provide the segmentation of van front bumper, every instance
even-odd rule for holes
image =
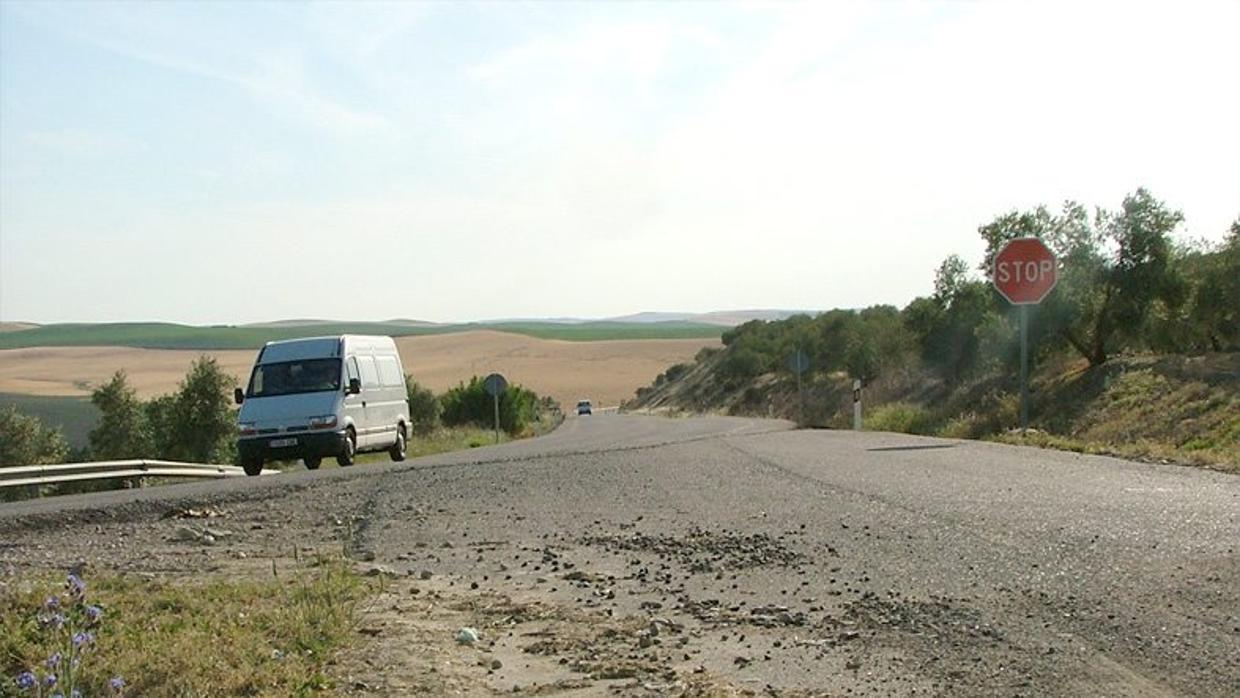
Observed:
[[[239,454],[243,462],[265,462],[277,460],[292,460],[317,457],[333,457],[342,452],[347,433],[343,430],[336,432],[306,432],[243,438],[237,441]],[[294,439],[295,443],[289,444],[288,441]]]

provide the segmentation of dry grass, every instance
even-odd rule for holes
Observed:
[[[83,659],[82,670],[86,695],[105,695],[109,677],[121,675],[127,683],[127,695],[158,696],[282,696],[316,694],[333,688],[327,667],[339,649],[356,639],[356,624],[369,589],[342,562],[334,561],[287,575],[257,579],[154,580],[118,575],[87,577],[89,601],[105,609],[96,644]],[[35,618],[44,598],[57,591],[61,580],[50,579],[0,591],[0,653],[5,677],[29,668],[39,668],[56,646]],[[5,696],[13,686],[7,680],[0,693]]]
[[[439,392],[473,375],[501,372],[510,380],[569,405],[584,396],[601,405],[614,405],[631,397],[637,388],[647,384],[670,365],[690,360],[700,348],[717,344],[717,339],[651,340],[621,340],[586,342],[547,340],[497,331],[475,331],[450,334],[396,338],[405,368],[419,382]],[[156,350],[119,347],[58,347],[0,350],[0,393],[54,396],[84,396],[119,369],[124,369],[139,395],[147,398],[173,391],[188,370],[191,362],[205,352],[181,350]],[[256,352],[249,350],[209,351],[239,383],[248,375]]]

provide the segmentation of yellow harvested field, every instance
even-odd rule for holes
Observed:
[[[701,347],[718,345],[718,340],[706,339],[575,342],[543,339],[494,331],[476,331],[437,335],[396,338],[406,371],[422,384],[440,392],[474,375],[501,372],[511,381],[555,398],[567,407],[581,398],[589,398],[597,405],[611,406],[631,397],[637,388],[649,384],[659,373],[675,363],[690,361]],[[141,349],[121,347],[56,347],[0,350],[0,393],[83,396],[106,380],[118,369],[124,369],[137,392],[145,399],[174,390],[194,359],[205,353],[215,357],[224,369],[242,382],[248,375],[256,350],[201,351]]]

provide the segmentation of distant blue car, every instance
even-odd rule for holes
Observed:
[[[580,400],[577,405],[577,415],[592,415],[592,406],[590,400]]]

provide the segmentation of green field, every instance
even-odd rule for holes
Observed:
[[[88,435],[99,419],[99,413],[88,398],[61,396],[36,396],[7,393],[0,393],[0,408],[15,406],[21,413],[37,417],[48,427],[60,429],[72,448],[82,448],[88,444]]]
[[[255,349],[270,341],[310,336],[327,336],[343,334],[374,334],[396,336],[439,334],[475,330],[497,330],[547,339],[587,341],[631,339],[680,339],[720,337],[724,328],[714,325],[680,322],[642,323],[596,322],[569,324],[546,322],[525,322],[415,326],[402,323],[353,323],[341,322],[285,327],[218,326],[193,326],[165,323],[55,324],[24,330],[0,333],[0,349],[10,349],[46,346],[121,346],[158,349]]]

